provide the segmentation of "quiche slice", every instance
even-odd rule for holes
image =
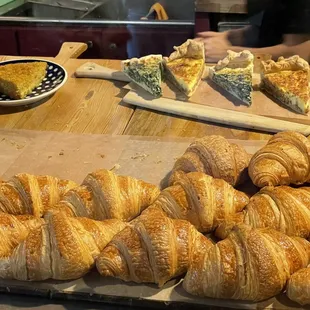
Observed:
[[[21,63],[9,64],[0,66],[0,93],[4,94],[15,100],[23,99],[29,94],[37,87],[40,85],[46,74],[47,68],[47,62],[30,62],[28,63]]]
[[[122,61],[122,71],[134,82],[156,97],[162,96],[161,80],[162,82],[162,55],[149,55],[141,58],[133,58],[129,60]]]
[[[309,66],[308,62],[296,55],[289,58],[280,57],[277,62],[270,60],[262,63],[261,80],[261,88],[277,99],[283,104],[289,107],[299,113],[306,114],[309,110],[310,97],[309,78]]]
[[[166,70],[167,75],[167,79],[171,81],[176,87],[189,97],[193,95],[198,86],[205,69],[205,59],[204,44],[193,40],[188,40],[180,46],[174,47],[175,51],[171,54],[169,58],[165,57],[164,60],[164,66]]]
[[[228,50],[228,55],[224,59],[219,61],[216,66],[209,68],[209,78],[215,83],[240,100],[244,103],[249,106],[252,104],[252,90],[253,92],[252,80],[254,64],[254,58],[253,54],[246,50],[238,53]]]

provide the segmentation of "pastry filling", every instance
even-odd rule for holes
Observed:
[[[290,107],[294,110],[300,113],[307,113],[309,109],[309,99],[310,97],[308,83],[308,76],[306,71],[301,70],[297,71],[283,71],[275,73],[266,74],[262,80],[262,87],[269,93],[284,104]]]
[[[237,69],[225,68],[213,73],[212,79],[214,82],[238,98],[244,102],[250,105],[252,101],[252,93],[253,89],[252,84],[252,66],[248,66],[247,68],[243,69]]]

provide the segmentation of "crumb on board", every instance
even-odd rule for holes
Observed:
[[[4,137],[5,138],[2,138],[1,142],[3,141],[8,143],[15,147],[17,150],[21,149],[25,147],[25,145],[20,144],[13,140],[10,140]]]
[[[61,150],[59,153],[60,156],[64,155],[64,150]]]
[[[148,157],[150,155],[148,154],[144,154],[146,153],[141,154],[137,153],[135,155],[130,158],[132,159],[136,160],[134,159],[140,159],[138,160],[142,161]]]
[[[116,164],[109,170],[112,171],[117,170],[121,168],[122,167],[118,164]]]
[[[49,154],[48,159],[51,159],[53,157],[50,155]]]
[[[105,155],[103,154],[98,154],[99,157],[104,158],[105,158]]]

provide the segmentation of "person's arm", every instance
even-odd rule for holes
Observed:
[[[250,30],[253,26],[247,26],[245,27],[231,30],[223,32],[217,32],[209,31],[205,32],[197,33],[197,38],[202,40],[215,37],[225,39],[223,40],[227,40],[233,45],[240,46],[244,45],[246,35]]]

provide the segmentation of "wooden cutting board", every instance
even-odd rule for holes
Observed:
[[[260,79],[260,74],[256,71],[253,76],[253,100],[251,106],[247,106],[238,99],[233,96],[211,81],[208,77],[208,69],[207,67],[205,74],[196,91],[192,97],[188,98],[178,90],[175,86],[168,82],[163,82],[162,89],[163,87],[163,98],[174,99],[222,109],[246,113],[268,117],[285,120],[292,122],[301,123],[310,125],[310,116],[299,114],[283,106],[282,104],[259,89]],[[138,85],[131,83],[125,86],[126,89],[133,90],[138,93],[143,95],[144,91]]]
[[[48,174],[81,182],[89,172],[102,168],[110,169],[115,167],[118,174],[130,175],[159,185],[171,169],[175,161],[186,149],[192,139],[176,138],[159,138],[131,136],[87,135],[68,134],[52,132],[42,132],[19,130],[0,130],[0,176],[6,179],[17,173],[24,172],[36,174]],[[79,300],[87,300],[134,306],[157,307],[165,307],[169,303],[176,307],[183,306],[210,306],[244,309],[270,308],[277,309],[300,309],[297,305],[287,299],[283,294],[266,301],[257,303],[201,298],[191,296],[183,290],[180,279],[169,281],[164,287],[160,289],[154,285],[127,283],[111,278],[103,278],[95,270],[82,278],[74,281],[62,281],[26,282],[0,279],[0,292],[37,295],[52,298],[65,298]],[[249,153],[253,153],[267,142],[265,141],[230,140],[245,147]]]
[[[254,89],[253,96],[253,102],[250,107],[246,106],[241,102],[225,91],[221,89],[208,79],[208,67],[206,67],[205,74],[197,90],[190,99],[188,98],[167,81],[162,83],[163,95],[161,98],[155,98],[148,93],[136,84],[132,83],[126,84],[124,88],[131,91],[123,98],[124,102],[144,108],[191,118],[250,129],[265,131],[274,133],[285,130],[297,131],[306,135],[310,135],[310,122],[308,116],[298,114],[281,106],[259,90],[260,77],[259,70],[262,56],[256,55],[253,80]],[[76,70],[76,77],[99,78],[117,80],[128,82],[129,80],[124,73],[97,65],[98,64],[88,62]]]

